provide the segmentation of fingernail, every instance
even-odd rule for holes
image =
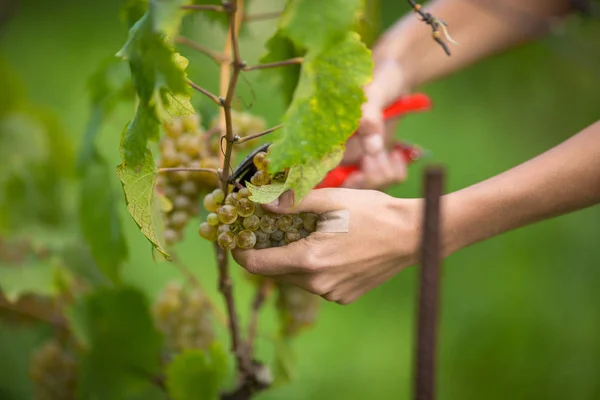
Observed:
[[[289,208],[293,206],[295,201],[295,194],[293,190],[288,190],[281,195],[278,200],[279,201],[278,206],[281,207],[285,208]]]

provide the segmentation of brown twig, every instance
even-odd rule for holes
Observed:
[[[272,281],[269,279],[263,279],[259,285],[256,291],[254,299],[252,305],[250,319],[248,330],[248,336],[247,343],[248,351],[252,354],[257,331],[258,323],[258,318],[262,307],[265,301],[272,286]]]
[[[38,312],[34,308],[30,307],[26,304],[18,303],[20,302],[13,303],[9,302],[0,292],[0,309],[4,309],[12,313],[21,315],[38,321],[47,323],[56,328],[63,330],[68,330],[68,324],[64,317],[58,313],[52,313],[48,315]]]
[[[223,101],[224,100],[217,96],[196,84],[188,79],[187,78],[187,83],[194,89],[205,95],[210,98],[213,102],[220,106],[222,105]]]
[[[304,61],[303,57],[297,57],[295,58],[289,59],[271,63],[260,64],[253,66],[245,66],[241,69],[244,71],[250,71],[262,69],[272,68],[290,65],[300,64]]]
[[[415,357],[414,400],[435,400],[436,352],[439,296],[439,280],[441,259],[440,238],[440,206],[444,183],[444,170],[439,167],[429,167],[425,173],[425,201],[420,259],[421,265],[419,283],[417,338]]]
[[[182,8],[180,9],[195,11],[211,11],[222,12],[226,12],[227,10],[225,7],[217,5],[185,5],[180,7]]]
[[[244,138],[234,137],[234,143],[237,144],[241,144],[268,134],[276,130],[281,128],[284,124],[280,124],[274,127],[273,127],[261,132],[243,137]]]
[[[221,62],[229,62],[229,57],[226,55],[203,45],[195,42],[183,36],[178,36],[175,43],[181,44],[187,46],[204,54],[208,56],[212,59],[218,63]]]
[[[277,18],[282,15],[282,11],[275,11],[271,12],[267,12],[248,15],[244,16],[244,22],[251,22],[265,20]]]
[[[430,13],[422,11],[422,5],[418,3],[413,0],[408,0],[414,12],[418,14],[425,23],[431,26],[432,30],[432,36],[435,41],[440,45],[448,56],[452,55],[447,44],[442,40],[441,35],[440,29],[442,26],[443,22]]]

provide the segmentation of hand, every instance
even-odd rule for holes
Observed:
[[[360,170],[350,175],[344,184],[346,188],[383,190],[392,185],[400,183],[406,179],[407,171],[407,164],[402,156],[390,150],[397,121],[384,122],[382,115],[385,105],[402,94],[409,92],[404,87],[399,67],[396,63],[382,62],[376,67],[373,80],[365,89],[368,100],[362,107],[362,115],[356,135],[350,138],[346,144],[346,150],[342,164],[355,163],[360,164]]]
[[[295,285],[328,300],[342,304],[349,304],[365,293],[385,282],[402,269],[416,263],[419,239],[421,199],[396,199],[382,192],[345,189],[317,189],[306,196],[300,204],[293,206],[291,191],[283,194],[278,205],[264,205],[265,209],[277,213],[313,212],[319,214],[340,210],[349,210],[349,231],[345,233],[326,233],[317,231],[306,238],[282,247],[257,250],[233,250],[233,256],[238,263],[251,273],[266,276]]]

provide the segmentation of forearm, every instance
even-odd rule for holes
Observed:
[[[433,0],[423,9],[447,23],[450,34],[459,45],[451,45],[452,56],[447,56],[431,36],[431,28],[425,24],[412,12],[401,19],[384,34],[375,45],[373,53],[376,71],[373,83],[367,89],[368,97],[381,98],[383,103],[390,103],[399,93],[393,91],[411,90],[420,85],[438,79],[494,54],[536,37],[546,31],[548,27],[547,22],[552,18],[562,17],[570,11],[569,0]],[[388,70],[378,75],[377,70]]]
[[[451,253],[459,249],[507,231],[594,205],[600,203],[600,120],[568,140],[537,157],[501,174],[480,183],[445,196],[443,203],[446,216],[444,220],[444,240],[446,252]]]

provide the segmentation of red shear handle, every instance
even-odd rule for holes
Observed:
[[[417,93],[412,95],[400,98],[383,110],[383,116],[384,120],[395,118],[407,113],[430,110],[431,106],[431,101],[429,97],[421,93]],[[349,175],[359,170],[359,165],[355,164],[339,165],[329,172],[325,177],[315,188],[341,187]],[[408,164],[417,160],[423,154],[420,148],[412,146],[400,142],[394,145],[393,151],[400,151]]]

